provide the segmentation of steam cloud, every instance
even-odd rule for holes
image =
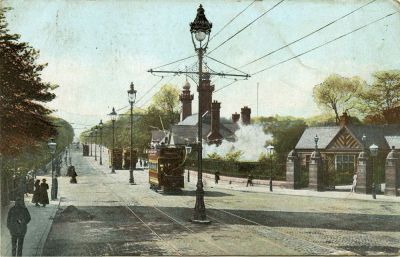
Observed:
[[[207,154],[216,153],[222,157],[225,157],[226,154],[231,151],[236,151],[240,150],[243,154],[240,159],[244,161],[257,161],[261,153],[266,152],[266,150],[264,146],[266,141],[272,139],[272,136],[269,134],[265,134],[261,125],[257,124],[245,125],[239,124],[239,129],[234,133],[237,139],[235,142],[231,142],[223,140],[221,145],[217,146],[215,145],[211,145],[203,144],[203,154],[204,158],[207,158]]]

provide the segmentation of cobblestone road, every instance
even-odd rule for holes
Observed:
[[[208,218],[213,222],[209,225],[197,225],[190,222],[194,203],[194,184],[188,184],[181,195],[164,195],[151,191],[148,186],[146,171],[140,170],[134,171],[136,185],[128,185],[129,172],[125,170],[112,174],[106,165],[99,166],[93,157],[82,157],[80,152],[75,152],[72,157],[78,173],[78,184],[70,184],[66,177],[60,178],[61,205],[45,245],[43,255],[53,256],[60,255],[211,255],[315,255],[338,254],[343,255],[370,254],[400,255],[400,204],[395,202],[377,202],[361,200],[337,199],[240,191],[207,186],[205,198]]]

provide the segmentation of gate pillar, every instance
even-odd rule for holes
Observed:
[[[322,191],[323,187],[323,183],[322,178],[323,169],[322,168],[323,164],[320,152],[319,152],[317,148],[312,154],[310,160],[311,160],[309,166],[309,189],[318,191]]]
[[[385,170],[385,195],[397,196],[399,195],[400,171],[400,155],[395,151],[395,147],[393,146],[386,159]]]
[[[361,193],[366,194],[371,192],[371,174],[372,176],[371,170],[371,166],[369,162],[369,157],[366,151],[364,150],[359,154],[358,158],[357,173],[357,178],[356,193]]]
[[[290,189],[294,189],[299,188],[300,180],[300,165],[297,153],[294,149],[288,155],[286,165],[286,187]]]

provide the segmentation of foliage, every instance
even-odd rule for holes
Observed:
[[[220,155],[215,152],[212,153],[208,154],[207,153],[207,157],[211,159],[217,160],[221,160],[223,159]]]
[[[339,115],[344,112],[348,112],[353,109],[356,109],[359,103],[360,98],[365,82],[358,77],[347,78],[334,74],[327,78],[320,84],[314,86],[313,92],[313,96],[316,103],[321,107],[326,110],[331,110],[334,112],[336,124],[339,124]]]
[[[1,138],[0,151],[2,156],[14,157],[22,153],[28,149],[39,149],[42,141],[47,141],[49,137],[53,136],[57,133],[56,128],[48,115],[52,112],[41,104],[53,100],[56,96],[50,91],[57,86],[42,81],[41,74],[46,65],[36,64],[39,54],[39,52],[24,42],[19,42],[20,36],[16,34],[11,34],[7,28],[7,23],[5,19],[5,9],[1,7],[0,12],[0,101]]]
[[[367,114],[365,121],[369,123],[400,123],[400,70],[390,70],[388,71],[378,71],[373,74],[374,82],[370,85],[368,85],[365,91],[362,95],[363,103],[361,110]]]
[[[243,152],[239,150],[235,151],[236,150],[232,150],[230,151],[226,154],[224,158],[225,160],[234,162],[239,161],[240,158],[243,154]]]

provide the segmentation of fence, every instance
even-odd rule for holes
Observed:
[[[207,159],[203,159],[203,172],[213,174],[218,171],[220,175],[225,176],[238,177],[245,178],[251,173],[255,179],[268,179],[272,175],[273,180],[285,180],[286,176],[286,163],[264,162],[252,162],[238,161],[240,162],[221,160]],[[185,169],[197,170],[197,160],[187,159],[185,165]]]

